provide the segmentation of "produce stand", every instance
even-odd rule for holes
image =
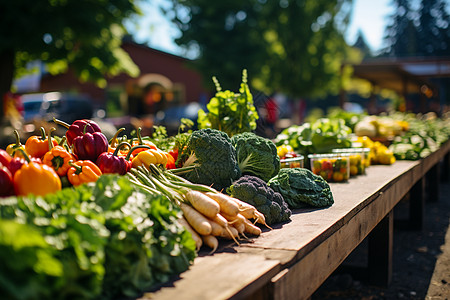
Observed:
[[[393,208],[409,193],[410,208],[409,219],[410,228],[420,229],[423,223],[425,199],[433,200],[439,185],[439,173],[448,177],[449,168],[450,142],[446,142],[441,148],[425,158],[417,161],[398,161],[391,165],[376,165],[368,168],[365,175],[356,176],[345,183],[330,183],[335,202],[331,207],[322,209],[298,209],[293,211],[292,221],[276,226],[271,230],[263,230],[262,236],[242,242],[239,246],[232,243],[222,244],[219,250],[213,254],[201,253],[189,270],[154,292],[145,293],[138,299],[155,299],[159,300],[186,299],[307,299],[367,236],[369,241],[368,262],[369,279],[373,284],[388,285],[391,279],[392,270]]]

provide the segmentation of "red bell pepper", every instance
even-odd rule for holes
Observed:
[[[11,155],[10,155],[5,151],[7,150],[0,149],[0,164],[8,168],[9,168],[9,165],[12,159]]]
[[[108,141],[106,137],[103,133],[99,132],[87,133],[89,132],[83,132],[83,134],[74,138],[73,141],[73,153],[77,156],[78,160],[89,160],[95,162],[100,155],[101,154],[108,151],[108,145],[109,147]],[[86,124],[86,130],[88,127]]]
[[[102,174],[109,173],[117,173],[121,175],[125,175],[131,168],[131,162],[129,159],[129,155],[126,157],[120,156],[118,155],[121,148],[126,147],[132,148],[128,142],[121,142],[115,149],[114,153],[109,152],[105,152],[101,154],[96,160],[96,164],[102,172]],[[131,154],[131,151],[128,152]]]
[[[68,129],[66,132],[67,144],[72,147],[73,141],[76,137],[81,136],[85,133],[90,133],[101,132],[99,125],[95,122],[91,120],[84,119],[75,121],[70,125],[67,123],[63,121],[54,118],[53,121],[57,124],[61,125],[67,128]]]
[[[11,173],[7,167],[3,165],[0,165],[0,197],[9,196],[13,195],[14,191],[14,187],[12,174]]]
[[[166,169],[174,169],[176,168],[175,164],[175,160],[173,156],[169,153],[166,154],[168,155],[166,155],[168,159],[167,158],[167,162],[165,166]]]

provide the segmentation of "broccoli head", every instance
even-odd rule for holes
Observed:
[[[238,164],[243,175],[251,175],[256,176],[262,179],[266,182],[276,175],[277,175],[280,169],[280,159],[277,153],[277,149],[275,143],[268,139],[257,135],[251,132],[244,132],[231,137],[231,143],[236,149]]]
[[[309,170],[304,168],[282,168],[278,174],[278,175],[269,180],[268,185],[275,191],[281,194],[291,209],[311,206],[318,207],[324,207],[331,206],[334,202],[333,196],[329,184],[320,176],[316,175]]]
[[[250,175],[245,175],[233,182],[233,183],[227,190],[228,194],[252,205],[260,212],[264,214],[266,223],[269,225],[290,220],[291,212],[287,204],[284,200],[282,195],[269,187],[265,181],[258,177]]]
[[[188,142],[185,149],[181,150],[180,159],[184,162],[183,167],[191,166],[195,166],[192,170],[180,175],[191,182],[208,185],[220,191],[225,189],[231,185],[233,181],[240,177],[241,173],[237,163],[236,154],[236,150],[232,145],[230,139],[226,133],[215,129],[206,128],[193,132]]]

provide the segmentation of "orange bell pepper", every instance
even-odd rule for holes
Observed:
[[[32,156],[33,157],[42,158],[49,148],[49,141],[47,137],[46,136],[45,130],[42,126],[40,129],[41,131],[41,136],[39,136],[35,135],[28,138],[25,144],[25,149],[28,155]],[[56,146],[57,142],[54,140],[52,145]]]
[[[65,135],[58,145],[52,147],[53,143],[52,144],[51,133],[54,130],[51,130],[48,137],[49,142],[48,145],[48,151],[44,155],[42,162],[47,165],[53,168],[60,177],[66,176],[68,170],[71,166],[69,165],[69,161],[75,160],[72,154],[65,149],[63,145],[66,139]]]
[[[62,186],[61,181],[57,173],[52,168],[47,165],[31,161],[26,153],[23,153],[27,163],[23,164],[19,170],[15,172],[13,180],[15,193],[17,195],[25,195],[32,194],[41,196],[61,190]]]
[[[80,185],[84,183],[91,182],[95,182],[102,174],[101,170],[96,164],[89,160],[80,160],[75,162],[71,161],[69,163],[70,167],[67,173],[67,177],[70,183],[74,186]]]

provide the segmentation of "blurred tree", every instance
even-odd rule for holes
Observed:
[[[448,12],[448,1],[444,0],[421,0],[419,3],[411,0],[393,0],[394,13],[390,16],[391,20],[390,24],[386,27],[384,40],[387,46],[383,54],[385,56],[402,57],[409,56],[448,56],[450,49],[450,16]],[[412,9],[412,3],[419,4],[417,9]]]
[[[399,57],[412,56],[416,55],[418,38],[417,29],[413,21],[416,17],[411,7],[409,0],[392,0],[393,14],[389,17],[390,21],[385,30],[384,42],[387,45],[383,52],[383,56],[390,56]]]
[[[450,52],[450,31],[449,27],[450,23],[450,17],[447,8],[447,3],[443,0],[422,0],[420,10],[420,26],[418,26],[418,54],[425,56],[448,56]]]
[[[364,35],[361,30],[358,30],[357,37],[356,41],[355,42],[352,47],[359,49],[362,53],[364,57],[371,57],[372,55],[372,51],[368,44],[367,43],[365,38]]]
[[[322,95],[331,90],[338,92],[340,84],[339,72],[342,60],[346,57],[347,46],[343,37],[351,8],[351,0],[281,0],[277,1],[249,0],[212,1],[206,0],[171,0],[172,6],[164,11],[181,30],[181,36],[176,40],[177,44],[188,49],[196,49],[198,56],[194,63],[196,68],[207,78],[217,77],[223,87],[238,86],[242,69],[247,69],[252,82],[252,86],[269,94],[274,91],[282,92],[292,97]]]
[[[18,0],[0,0],[0,96],[11,89],[11,85],[14,78],[24,73],[26,64],[31,61],[40,60],[46,64],[48,72],[55,74],[67,71],[69,66],[73,69],[81,81],[93,80],[101,86],[106,83],[105,74],[115,75],[123,71],[136,75],[139,71],[126,52],[120,48],[121,38],[126,32],[121,22],[139,12],[134,0],[42,0],[38,1]],[[3,118],[3,105],[0,105],[0,118]]]

